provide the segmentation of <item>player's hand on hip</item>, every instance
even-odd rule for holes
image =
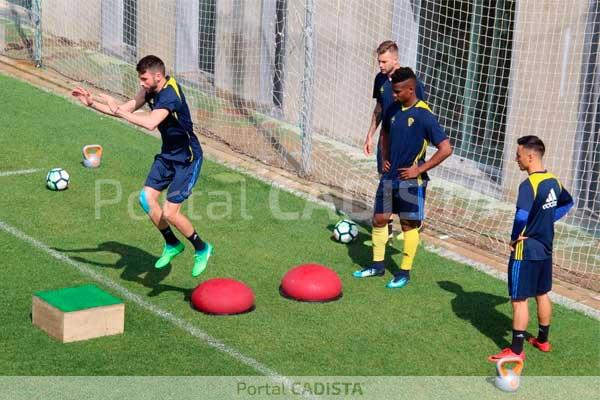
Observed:
[[[511,251],[515,251],[516,244],[520,241],[526,240],[529,238],[521,235],[515,240],[510,242],[509,246],[510,246]]]
[[[398,170],[402,179],[413,179],[418,177],[420,173],[418,165],[414,165],[408,168],[399,168]]]

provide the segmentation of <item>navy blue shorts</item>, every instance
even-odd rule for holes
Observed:
[[[374,208],[375,214],[390,213],[397,214],[401,219],[419,221],[424,220],[424,212],[426,188],[426,181],[419,185],[416,180],[410,182],[406,181],[387,180],[381,179],[376,194]]]
[[[203,160],[201,156],[196,156],[192,162],[186,162],[176,161],[164,158],[159,153],[155,158],[145,183],[145,185],[157,190],[162,191],[168,187],[167,200],[173,203],[181,203],[188,198],[199,176]]]
[[[542,260],[520,260],[510,259],[508,267],[508,288],[511,299],[516,300],[520,300],[545,294],[551,290],[552,286],[552,258]]]

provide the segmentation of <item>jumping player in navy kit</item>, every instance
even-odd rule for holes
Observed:
[[[155,268],[165,268],[172,259],[183,251],[185,247],[176,237],[170,226],[172,225],[191,242],[195,250],[192,276],[199,276],[205,269],[214,247],[209,243],[202,241],[188,218],[181,213],[181,205],[189,196],[199,176],[202,164],[203,154],[199,141],[194,133],[189,109],[182,88],[173,78],[166,75],[164,62],[152,54],[141,59],[136,66],[141,87],[135,98],[119,105],[112,97],[106,95],[94,96],[84,88],[78,87],[73,90],[72,95],[85,105],[103,113],[119,117],[141,127],[151,130],[158,128],[162,138],[161,152],[156,155],[143,189],[140,193],[139,200],[141,206],[164,237],[165,243],[162,254],[155,264]],[[163,207],[158,202],[159,194],[167,189],[167,197]],[[150,113],[133,113],[146,104],[150,105]]]

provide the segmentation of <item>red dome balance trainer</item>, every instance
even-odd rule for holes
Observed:
[[[283,295],[290,298],[301,301],[314,302],[326,302],[339,299],[342,295],[342,284],[338,274],[334,271],[324,266],[317,264],[305,264],[296,267],[287,272],[282,280],[280,289]]]
[[[223,315],[230,315],[244,313],[252,310],[254,306],[255,297],[252,289],[243,283],[230,278],[215,278],[206,281],[196,287],[192,293],[191,300],[194,307],[198,310],[208,314]]]

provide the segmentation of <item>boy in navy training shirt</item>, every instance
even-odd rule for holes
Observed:
[[[377,60],[380,71],[376,76],[374,80],[373,97],[376,101],[369,129],[366,136],[363,148],[365,155],[370,156],[373,151],[373,138],[377,129],[381,122],[389,107],[394,104],[394,98],[391,79],[392,74],[400,67],[399,60],[399,50],[397,45],[394,41],[386,40],[379,45],[376,50],[377,56]],[[377,150],[376,154],[377,166],[377,171],[380,176],[383,174],[383,167],[381,147],[381,139],[377,140]],[[423,83],[417,77],[416,84],[416,95],[418,99],[425,101],[425,92]],[[388,235],[392,239],[392,228],[393,218],[388,221]]]
[[[156,155],[143,189],[140,193],[139,200],[141,206],[164,237],[165,243],[162,254],[155,264],[155,268],[165,268],[172,259],[184,250],[184,245],[177,238],[169,226],[174,225],[192,244],[195,250],[192,276],[198,276],[204,271],[213,249],[212,244],[202,241],[190,221],[180,211],[182,203],[188,198],[199,176],[202,164],[203,154],[199,141],[194,133],[189,109],[183,91],[174,78],[165,75],[165,65],[158,57],[150,55],[141,59],[136,66],[141,87],[134,99],[119,105],[112,97],[104,95],[98,96],[103,103],[97,101],[89,91],[80,87],[74,88],[72,95],[85,105],[107,114],[120,117],[136,125],[150,130],[159,129],[162,140],[161,152]],[[162,208],[158,202],[159,193],[168,188],[167,198]],[[133,113],[147,103],[152,111],[148,114]]]
[[[383,167],[380,181],[375,198],[372,235],[373,249],[373,263],[369,266],[353,272],[353,276],[359,279],[385,275],[385,249],[388,238],[387,222],[393,213],[399,216],[404,238],[404,243],[402,263],[399,270],[394,273],[394,277],[385,287],[392,289],[404,288],[410,282],[410,275],[420,238],[419,229],[424,218],[425,196],[427,182],[429,178],[427,172],[438,165],[452,154],[452,149],[449,139],[426,103],[417,97],[417,79],[413,70],[407,67],[399,67],[392,75],[392,88],[395,102],[389,106],[383,118],[381,134]],[[430,159],[426,161],[426,151],[430,143],[438,149]]]
[[[565,215],[573,205],[572,197],[561,185],[556,177],[545,170],[542,161],[545,150],[545,144],[536,136],[525,136],[518,139],[516,159],[520,169],[527,172],[529,177],[520,184],[510,245],[511,251],[508,272],[508,289],[513,308],[512,345],[498,353],[488,357],[488,361],[495,362],[504,357],[518,357],[525,361],[523,346],[529,319],[528,297],[536,297],[539,327],[538,336],[529,338],[529,342],[535,347],[544,352],[551,351],[551,346],[548,337],[552,310],[552,306],[548,294],[552,286],[552,252],[554,233],[554,223]]]

